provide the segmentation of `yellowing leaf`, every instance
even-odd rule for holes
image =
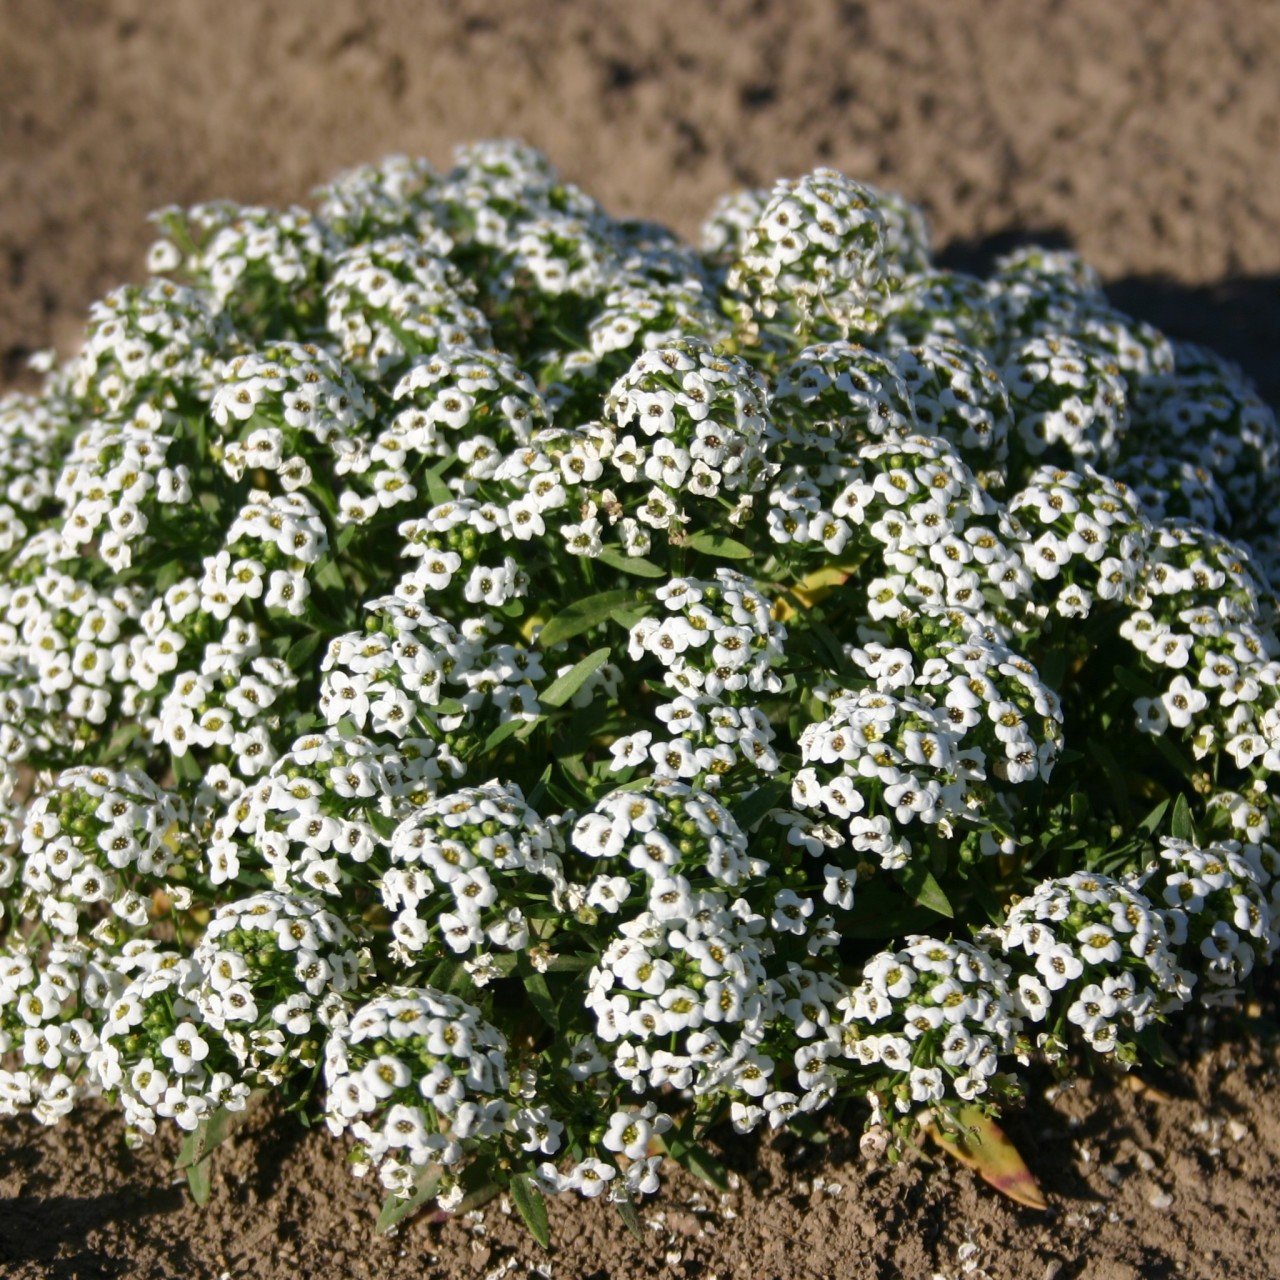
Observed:
[[[961,1108],[954,1116],[957,1128],[946,1132],[933,1118],[922,1118],[921,1127],[941,1149],[977,1172],[980,1177],[999,1192],[1021,1204],[1042,1211],[1048,1209],[1048,1203],[1035,1179],[1016,1148],[992,1118],[975,1108]]]
[[[826,565],[812,572],[787,589],[788,597],[780,597],[775,601],[774,614],[778,621],[785,622],[800,611],[811,608],[845,582],[857,566],[852,564]]]
[[[1171,1095],[1131,1072],[1124,1077],[1125,1085],[1130,1092],[1158,1103],[1169,1103],[1175,1101]]]

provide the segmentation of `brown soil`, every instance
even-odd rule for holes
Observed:
[[[307,0],[0,0],[0,369],[15,377],[31,350],[72,340],[89,300],[139,271],[151,207],[216,197],[291,202],[342,167],[398,150],[446,161],[454,141],[515,133],[545,148],[563,171],[619,212],[662,218],[688,234],[719,192],[827,163],[925,201],[949,261],[975,264],[1020,238],[1072,243],[1105,273],[1117,302],[1179,334],[1208,341],[1240,361],[1280,401],[1280,167],[1280,6],[1255,0],[927,3],[923,0],[736,0],[732,2],[540,0],[500,7],[487,0]],[[268,1115],[219,1153],[212,1206],[199,1214],[171,1175],[172,1143],[126,1154],[117,1120],[100,1109],[52,1132],[18,1121],[0,1127],[0,1275],[15,1277],[435,1277],[760,1277],[981,1277],[1029,1280],[1275,1275],[1280,1117],[1274,1113],[1280,1049],[1255,1023],[1188,1054],[1187,1066],[1161,1081],[1169,1101],[1100,1081],[1034,1100],[1010,1125],[1053,1202],[1047,1216],[1010,1206],[958,1168],[922,1160],[869,1170],[839,1125],[820,1149],[786,1139],[725,1150],[738,1181],[726,1196],[677,1176],[644,1215],[646,1246],[636,1246],[606,1205],[553,1205],[554,1251],[541,1255],[501,1204],[445,1226],[417,1222],[389,1241],[372,1236],[375,1191],[350,1178],[336,1143]]]
[[[527,1236],[505,1200],[443,1224],[418,1220],[388,1240],[372,1234],[378,1191],[350,1177],[340,1144],[281,1115],[258,1118],[216,1154],[212,1201],[203,1213],[192,1204],[172,1167],[175,1139],[127,1154],[117,1116],[98,1106],[51,1132],[15,1120],[0,1125],[0,1206],[0,1273],[15,1280],[127,1277],[131,1280],[298,1280],[302,1278],[553,1280],[829,1280],[963,1280],[1169,1280],[1173,1277],[1267,1280],[1275,1275],[1280,1118],[1269,1105],[1280,1082],[1280,1050],[1270,1025],[1254,1022],[1204,1048],[1188,1040],[1186,1065],[1136,1093],[1126,1082],[1082,1079],[1067,1087],[1038,1080],[1030,1105],[1008,1119],[1008,1131],[1027,1156],[1052,1204],[1045,1214],[1003,1201],[966,1171],[925,1153],[896,1166],[869,1167],[859,1156],[855,1135],[833,1121],[821,1146],[786,1137],[760,1142],[729,1141],[722,1151],[733,1184],[726,1194],[678,1173],[641,1213],[645,1244],[638,1246],[609,1205],[563,1198],[551,1205],[553,1248],[545,1254]]]

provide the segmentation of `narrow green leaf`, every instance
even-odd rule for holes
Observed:
[[[183,560],[175,560],[161,567],[156,573],[155,586],[157,594],[162,594],[172,586],[182,577],[185,566]]]
[[[527,803],[533,811],[540,812],[540,806],[543,798],[547,792],[553,770],[553,764],[548,764],[527,798]]]
[[[1061,691],[1066,672],[1068,655],[1064,649],[1054,648],[1040,658],[1037,665],[1040,677],[1052,690]]]
[[[650,612],[650,604],[646,601],[636,604],[625,606],[615,611],[612,616],[614,622],[628,631]]]
[[[456,458],[451,454],[433,468],[427,471],[424,476],[428,499],[433,507],[449,504],[455,500],[455,496],[443,479],[443,472],[451,466]]]
[[[252,1092],[247,1099],[243,1108],[233,1111],[224,1106],[218,1108],[199,1123],[196,1129],[187,1135],[180,1149],[177,1168],[187,1168],[203,1161],[220,1145],[228,1139],[251,1118],[255,1109],[267,1095],[267,1090],[259,1089]]]
[[[1170,800],[1166,798],[1154,807],[1150,813],[1145,817],[1139,825],[1139,830],[1149,836],[1153,836],[1160,827],[1166,813],[1170,806]]]
[[[563,706],[608,659],[611,653],[610,647],[606,646],[594,651],[552,682],[539,696],[539,700],[543,705],[555,708]]]
[[[622,1199],[615,1202],[621,1219],[634,1239],[643,1246],[646,1242],[635,1204],[629,1199]]]
[[[1171,818],[1171,833],[1175,839],[1186,841],[1193,844],[1197,843],[1198,837],[1188,800],[1184,794],[1179,794],[1174,802]]]
[[[530,1175],[521,1173],[512,1179],[510,1186],[512,1200],[523,1221],[538,1244],[545,1249],[550,1248],[550,1228],[545,1202],[540,1191],[534,1183]]]
[[[917,904],[948,918],[955,918],[955,911],[947,896],[932,871],[918,862],[911,862],[896,873],[902,886]]]
[[[750,831],[772,809],[789,794],[790,787],[787,782],[774,779],[764,783],[731,809],[733,816],[743,831]]]
[[[175,778],[181,783],[192,783],[199,782],[203,776],[203,770],[190,751],[180,754],[172,754],[172,765]]]
[[[687,540],[686,545],[700,553],[724,559],[741,560],[750,558],[753,554],[750,548],[738,541],[729,537],[708,532],[692,535]]]
[[[727,1190],[729,1185],[727,1171],[719,1160],[699,1144],[697,1139],[690,1136],[681,1127],[669,1129],[660,1140],[674,1160],[690,1173],[720,1190]]]
[[[1107,787],[1111,794],[1120,818],[1127,823],[1132,820],[1128,794],[1125,785],[1126,771],[1122,769],[1114,754],[1106,744],[1095,738],[1090,738],[1087,743],[1088,752],[1100,768]]]
[[[536,715],[531,718],[517,721],[516,738],[522,741],[527,740],[538,728],[545,721],[546,717],[541,715]]]
[[[191,1196],[196,1205],[202,1208],[207,1205],[211,1196],[211,1161],[207,1158],[191,1165],[186,1170],[186,1175]]]
[[[618,589],[597,594],[570,605],[558,613],[543,627],[539,637],[539,643],[544,650],[588,630],[608,620],[615,611],[639,603],[636,592],[630,589]]]
[[[1151,697],[1158,692],[1154,684],[1140,673],[1118,663],[1114,668],[1114,674],[1118,684],[1129,692],[1141,697]]]
[[[342,574],[334,560],[326,557],[314,574],[314,581],[320,587],[340,593],[347,589]]]
[[[183,1140],[176,1165],[177,1169],[189,1169],[198,1164],[207,1157],[212,1145],[207,1138],[212,1117],[206,1117]]]
[[[177,1159],[175,1163],[175,1168],[182,1170],[196,1162],[195,1152],[201,1129],[205,1122],[201,1122],[197,1129],[186,1133],[181,1142]]]
[[[1189,779],[1195,771],[1194,765],[1178,748],[1168,735],[1155,735],[1150,738],[1151,743],[1181,777]]]
[[[517,968],[530,1003],[542,1019],[553,1029],[559,1030],[559,1018],[556,1004],[545,975],[534,969],[525,956],[521,955],[518,960]]]
[[[122,756],[139,736],[142,732],[142,726],[135,721],[130,721],[117,728],[108,742],[102,758],[106,762],[111,762]]]
[[[620,572],[647,578],[661,578],[667,576],[667,571],[650,561],[640,557],[627,556],[611,548],[605,548],[596,559],[602,563]]]
[[[477,758],[486,756],[518,731],[524,722],[513,719],[502,722],[488,737],[480,747],[476,754]]]
[[[454,992],[460,987],[464,987],[471,981],[462,961],[451,957],[446,957],[431,970],[426,985],[434,989],[448,993]]]
[[[283,658],[290,670],[296,673],[300,671],[316,652],[323,638],[322,634],[318,631],[311,631],[292,643]]]
[[[385,1198],[374,1229],[380,1234],[387,1234],[434,1196],[442,1175],[441,1167],[427,1164],[419,1174],[409,1198],[402,1198],[392,1195]]]

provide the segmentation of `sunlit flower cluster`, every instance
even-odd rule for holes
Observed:
[[[400,156],[338,176],[306,211],[212,204],[160,211],[146,279],[95,303],[78,353],[39,358],[42,386],[0,399],[0,1112],[55,1122],[93,1094],[116,1102],[135,1141],[172,1122],[200,1154],[265,1095],[325,1122],[397,1207],[432,1201],[447,1209],[500,1187],[539,1231],[538,1196],[565,1191],[630,1203],[656,1190],[668,1157],[713,1171],[708,1128],[782,1129],[850,1099],[894,1136],[1017,1096],[1020,1068],[1083,1053],[1127,1066],[1177,1009],[1236,1003],[1277,951],[1280,871],[1273,776],[1280,768],[1279,427],[1239,369],[1114,310],[1093,271],[1068,251],[1018,249],[982,278],[936,267],[923,214],[907,200],[827,170],[721,200],[694,248],[660,224],[613,218],[529,147],[501,140],[458,149],[450,168]]]

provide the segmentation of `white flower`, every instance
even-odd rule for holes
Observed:
[[[198,1033],[196,1026],[190,1022],[184,1021],[178,1023],[173,1033],[162,1041],[160,1048],[162,1053],[172,1062],[175,1072],[184,1075],[209,1055],[209,1045]]]

